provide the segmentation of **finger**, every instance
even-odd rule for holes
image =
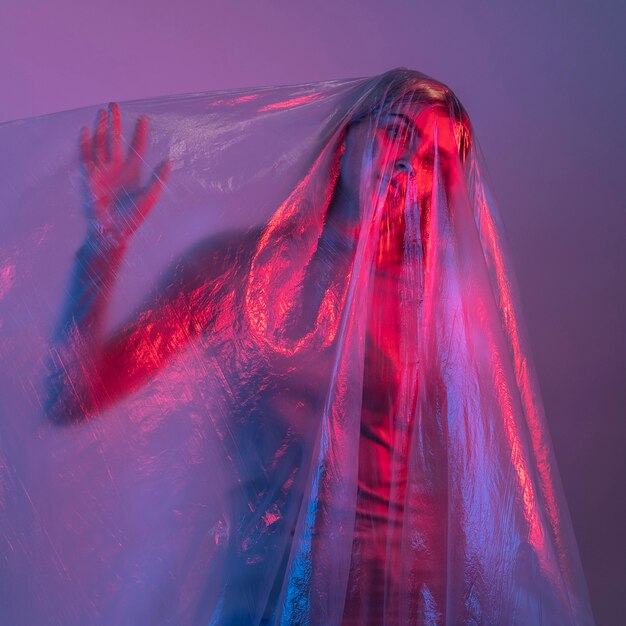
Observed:
[[[166,159],[155,168],[150,181],[144,189],[141,195],[142,200],[141,202],[140,211],[144,216],[149,211],[156,202],[167,179],[171,168],[171,162]]]
[[[128,155],[128,162],[137,169],[143,160],[143,158],[147,141],[148,121],[144,115],[138,118],[136,123],[134,133]]]
[[[121,117],[119,107],[116,103],[112,102],[109,105],[109,154],[112,161],[118,163],[121,159]]]
[[[80,135],[80,155],[81,161],[85,167],[89,167],[91,165],[92,157],[90,141],[90,135],[88,127],[82,127]]]
[[[106,152],[106,123],[107,119],[105,109],[99,109],[97,117],[96,128],[93,140],[93,160],[100,163],[105,162],[107,157]]]

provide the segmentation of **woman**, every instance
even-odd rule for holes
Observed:
[[[193,349],[223,380],[210,401],[221,407],[214,425],[236,481],[222,503],[230,531],[219,583],[207,573],[191,623],[433,624],[456,623],[566,623],[584,613],[568,595],[576,580],[564,577],[550,483],[523,451],[539,445],[538,433],[518,430],[530,408],[518,404],[520,379],[508,363],[512,329],[500,259],[472,146],[469,118],[451,90],[416,72],[397,70],[354,87],[351,107],[338,110],[321,133],[322,147],[308,171],[264,225],[208,238],[182,259],[143,307],[108,338],[103,332],[106,310],[129,240],[153,208],[168,177],[170,161],[161,163],[147,187],[141,185],[140,168],[147,138],[147,120],[139,118],[128,156],[123,159],[119,108],[100,111],[93,139],[83,130],[81,148],[89,223],[87,238],[77,256],[68,302],[51,351],[47,414],[56,422],[77,422],[101,412],[146,384],[180,354]],[[505,522],[509,505],[519,513]]]

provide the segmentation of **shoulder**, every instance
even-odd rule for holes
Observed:
[[[177,260],[166,278],[167,282],[173,281],[193,288],[201,284],[207,286],[211,283],[229,277],[234,279],[238,276],[246,275],[255,252],[263,229],[262,227],[254,227],[248,229],[221,233],[207,237],[196,244]]]

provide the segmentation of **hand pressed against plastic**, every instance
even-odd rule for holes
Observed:
[[[126,159],[122,154],[121,119],[118,104],[111,103],[107,113],[103,108],[99,111],[92,139],[88,128],[83,128],[80,139],[80,152],[85,184],[85,198],[89,221],[90,233],[94,236],[99,236],[111,243],[120,244],[126,242],[143,221],[156,202],[170,170],[170,160],[162,161],[154,171],[150,181],[146,184],[141,183],[141,168],[147,141],[148,120],[142,116],[137,120],[132,141]]]

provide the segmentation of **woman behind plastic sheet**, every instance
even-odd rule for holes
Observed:
[[[119,108],[101,111],[93,135],[83,130],[81,151],[89,224],[86,240],[78,252],[65,311],[50,350],[46,413],[52,420],[80,427],[108,417],[100,414],[140,394],[128,415],[139,424],[173,422],[189,435],[179,447],[198,458],[187,475],[210,471],[212,485],[182,497],[213,510],[211,530],[193,522],[193,508],[179,507],[191,528],[159,566],[172,574],[167,593],[163,582],[152,584],[153,612],[165,623],[220,624],[592,624],[583,578],[519,324],[492,203],[482,178],[468,116],[449,88],[414,71],[396,70],[375,79],[328,83],[267,103],[268,90],[226,97],[223,120],[232,129],[211,155],[227,194],[238,168],[253,168],[244,147],[231,150],[247,119],[227,109],[254,105],[254,120],[283,113],[285,134],[298,119],[285,113],[318,106],[303,122],[323,121],[315,143],[304,141],[283,154],[301,167],[291,191],[265,221],[251,207],[248,228],[213,232],[180,260],[145,305],[114,332],[104,333],[105,314],[130,239],[153,207],[167,178],[171,190],[176,178],[165,160],[144,188],[140,174],[147,135],[146,119],[138,120],[128,156],[122,154]],[[250,171],[261,203],[266,203],[268,172],[287,167],[268,158],[264,171]],[[170,117],[168,129],[193,125],[194,118]],[[169,607],[158,607],[158,589],[170,597]],[[201,148],[188,142],[184,147],[196,156]],[[168,473],[168,463],[156,461],[159,473]]]

